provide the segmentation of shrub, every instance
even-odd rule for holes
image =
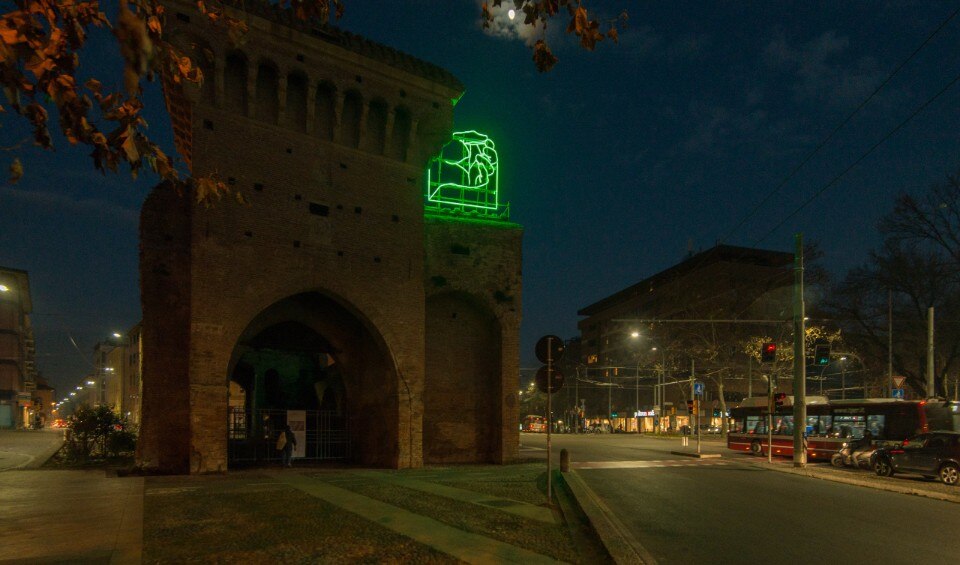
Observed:
[[[93,408],[83,405],[68,419],[68,439],[66,445],[67,455],[74,460],[84,462],[94,457],[115,457],[123,453],[132,452],[136,444],[136,434],[128,428],[126,422],[108,406],[101,406]]]

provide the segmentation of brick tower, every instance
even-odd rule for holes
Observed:
[[[168,0],[166,34],[198,63],[206,77],[201,87],[164,85],[179,152],[197,178],[216,172],[245,197],[249,206],[226,201],[207,208],[160,185],[148,197],[141,215],[141,281],[143,316],[143,385],[141,437],[138,459],[143,468],[176,473],[223,472],[236,461],[270,458],[269,445],[279,424],[304,411],[307,458],[323,459],[331,454],[355,464],[395,468],[454,462],[504,462],[518,455],[517,412],[522,230],[493,207],[477,212],[440,199],[433,204],[425,196],[425,171],[452,136],[453,106],[464,91],[458,80],[441,68],[335,28],[312,28],[273,5],[247,1],[245,12],[230,11],[250,26],[241,46],[230,45],[224,32],[211,29],[192,3]]]

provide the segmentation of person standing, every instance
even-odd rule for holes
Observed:
[[[290,426],[286,425],[278,438],[277,446],[282,452],[282,467],[292,467],[292,456],[293,450],[296,445],[296,438],[292,431]]]

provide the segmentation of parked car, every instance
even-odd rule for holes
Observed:
[[[931,479],[937,477],[946,485],[956,486],[960,481],[960,432],[937,431],[918,435],[893,446],[879,448],[873,455],[873,468],[879,476],[891,476],[895,473],[916,473]]]

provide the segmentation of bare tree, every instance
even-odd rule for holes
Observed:
[[[927,308],[936,308],[935,388],[946,396],[946,375],[960,366],[960,328],[956,322],[960,313],[960,178],[951,176],[919,197],[904,194],[899,197],[892,212],[881,220],[879,228],[884,240],[882,246],[871,254],[866,264],[851,270],[843,280],[835,286],[824,306],[833,316],[844,321],[849,341],[863,351],[866,364],[877,368],[886,366],[888,353],[888,297],[892,297],[893,325],[893,368],[896,373],[905,376],[907,385],[920,396],[926,396]]]

